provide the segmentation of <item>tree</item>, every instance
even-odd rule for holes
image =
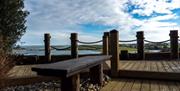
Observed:
[[[26,28],[25,22],[26,24],[26,19],[25,19],[29,13],[29,12],[24,10],[24,0],[0,0],[0,46],[2,50],[7,51],[8,49],[8,51],[12,49],[13,45],[18,41],[25,32]]]

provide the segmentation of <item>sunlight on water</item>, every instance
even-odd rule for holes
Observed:
[[[23,47],[18,49],[14,49],[13,52],[13,53],[17,54],[30,55],[44,55],[44,50],[43,46],[25,46]],[[70,55],[71,53],[71,51],[69,50],[57,50],[53,49],[52,51],[51,49],[51,55]],[[79,54],[100,54],[101,52],[93,50],[79,50]]]

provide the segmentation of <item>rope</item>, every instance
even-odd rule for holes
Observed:
[[[147,40],[143,40],[146,42],[150,43],[154,43],[158,44],[165,43],[171,40],[159,41],[161,42],[155,42]]]
[[[135,39],[133,40],[119,40],[119,42],[134,42],[138,40]]]
[[[94,44],[102,42],[102,40],[97,41],[93,42],[85,42],[77,40],[77,42],[81,43],[82,44]]]
[[[63,48],[59,48],[52,46],[50,47],[57,50],[68,50],[68,49],[72,47],[70,46]]]

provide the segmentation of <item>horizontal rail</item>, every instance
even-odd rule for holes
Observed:
[[[119,42],[134,42],[138,40],[136,39],[132,40],[119,40]]]
[[[71,46],[70,46],[63,48],[58,48],[54,46],[51,46],[51,48],[58,50],[67,50],[71,48]]]
[[[170,40],[161,41],[157,42],[147,40],[143,40],[146,42],[151,43],[160,43],[158,44],[169,42]]]
[[[77,40],[78,43],[85,44],[94,44],[102,42],[102,40],[97,41],[93,42],[85,42]]]

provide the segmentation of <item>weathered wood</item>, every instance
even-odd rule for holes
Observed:
[[[133,78],[144,79],[149,79],[164,80],[169,80],[176,81],[180,81],[180,76],[179,78],[180,73],[165,72],[161,72],[147,71],[143,71],[129,70],[119,70],[119,77]]]
[[[85,56],[87,57],[83,57],[76,59],[72,59],[60,62],[52,63],[48,64],[44,64],[38,65],[34,67],[32,67],[32,70],[37,72],[39,74],[43,75],[58,76],[63,76],[68,77],[78,73],[86,69],[88,69],[92,67],[96,66],[107,60],[109,60],[111,56]]]
[[[103,55],[108,55],[109,53],[109,46],[108,48],[109,44],[109,40],[108,42],[109,38],[109,32],[104,32],[103,39]]]
[[[111,56],[112,54],[111,61],[111,76],[113,77],[117,77],[118,76],[119,64],[119,34],[117,30],[114,30],[110,31],[110,37],[111,45],[110,43],[111,48],[110,46],[111,50],[110,49],[111,52]]]
[[[171,59],[178,59],[179,58],[179,54],[178,56],[179,52],[178,49],[179,51],[178,44],[178,30],[171,30],[169,36],[170,34],[170,39],[171,53]]]
[[[51,53],[50,40],[51,37],[49,33],[45,33],[44,36],[44,41],[45,47],[44,45],[45,49],[45,60],[49,62],[50,60],[51,62]]]
[[[76,33],[71,33],[71,54],[72,58],[78,58],[78,43],[77,42],[78,38],[78,34]]]
[[[101,87],[103,84],[103,65],[101,64],[99,65],[98,65],[94,67],[90,68],[90,79],[91,83],[95,84],[99,84]]]
[[[111,49],[110,51],[111,47],[110,49],[111,45],[110,47],[111,42],[110,37],[110,32],[107,32],[106,34],[108,38],[108,54],[112,54],[110,53]]]
[[[67,77],[66,79],[66,77],[61,80],[61,91],[80,91],[80,76],[81,75],[77,74],[70,77]]]
[[[145,58],[144,49],[144,32],[142,31],[137,32],[137,36],[136,34],[137,40],[137,49],[138,53],[137,56],[139,60],[143,60]]]
[[[14,77],[0,78],[0,89],[3,88],[14,86],[19,86],[33,84],[35,83],[46,82],[54,80],[59,80],[62,78],[56,77],[51,77],[43,76],[39,76],[35,75],[37,76],[30,76],[18,77]]]
[[[47,64],[43,64],[33,67],[32,70],[37,72],[38,75],[53,76],[57,76],[55,77],[61,76],[62,78],[61,90],[64,91],[79,91],[80,89],[79,73],[84,70],[91,68],[90,71],[90,75],[91,80],[93,83],[97,83],[101,85],[103,84],[103,71],[102,64],[104,61],[109,60],[111,56],[107,56],[107,55],[105,56],[89,56],[76,59],[73,59],[65,61],[55,63]]]
[[[140,79],[142,80],[138,79],[128,79],[123,78],[119,79],[114,79],[108,84],[99,91],[179,91],[180,89],[179,90],[180,86],[180,82],[174,81],[162,81],[152,80]],[[124,84],[125,82],[125,86]]]
[[[128,50],[121,50],[121,54],[120,58],[123,60],[128,60],[129,59],[129,55]]]

